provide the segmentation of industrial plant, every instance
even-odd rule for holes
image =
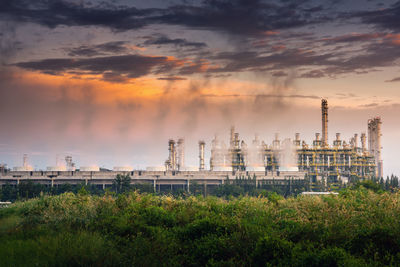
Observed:
[[[321,133],[316,133],[315,138],[310,144],[300,138],[300,134],[296,132],[293,140],[289,138],[281,140],[279,134],[275,134],[274,139],[270,145],[261,140],[257,134],[250,144],[241,139],[233,126],[230,131],[230,137],[228,145],[216,135],[210,144],[211,154],[209,161],[209,170],[206,169],[205,156],[206,142],[202,140],[198,141],[199,149],[199,165],[195,167],[185,165],[185,141],[182,137],[176,141],[171,138],[168,142],[168,157],[163,165],[154,167],[148,167],[144,170],[135,170],[129,166],[116,166],[112,170],[101,169],[97,166],[82,166],[78,169],[73,162],[71,156],[66,156],[63,164],[57,158],[57,166],[48,167],[46,171],[36,171],[29,165],[27,154],[23,158],[23,165],[10,170],[4,165],[0,165],[0,184],[17,184],[21,181],[28,180],[52,186],[68,183],[73,184],[81,183],[92,184],[105,188],[111,185],[117,174],[128,174],[131,178],[131,183],[151,183],[155,191],[167,186],[171,188],[177,187],[189,191],[191,183],[201,184],[205,186],[217,186],[237,177],[254,177],[256,184],[263,184],[271,182],[284,184],[294,180],[306,182],[310,185],[318,183],[334,183],[345,184],[352,180],[379,178],[383,176],[383,163],[381,155],[381,117],[376,117],[368,120],[368,148],[366,133],[355,134],[347,142],[341,139],[341,134],[336,132],[336,137],[330,145],[328,138],[328,100],[322,99],[321,106],[322,124]]]

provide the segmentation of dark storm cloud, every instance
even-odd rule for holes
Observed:
[[[172,45],[180,47],[188,47],[195,48],[199,49],[207,47],[207,44],[203,42],[192,42],[182,38],[172,39],[167,36],[162,34],[158,34],[158,35],[146,37],[147,40],[143,43],[143,46],[150,45]]]
[[[15,65],[22,68],[49,73],[60,74],[71,71],[92,74],[103,74],[103,77],[107,80],[118,80],[122,81],[123,77],[134,78],[140,77],[155,72],[157,68],[173,69],[176,62],[165,57],[155,57],[135,55],[123,55],[121,56],[114,56],[91,58],[87,58],[71,59],[67,58],[53,59],[47,59],[35,61],[15,63]]]
[[[376,39],[383,36],[383,34],[372,33],[370,34],[366,34],[352,33],[354,34],[343,35],[330,38],[326,38],[322,40],[328,44],[337,43],[346,43],[359,42],[363,42],[371,40]]]
[[[10,19],[20,22],[32,22],[52,28],[60,25],[75,26],[103,26],[118,30],[136,29],[152,24],[166,24],[186,26],[192,28],[215,30],[242,35],[257,35],[269,30],[294,28],[330,20],[322,12],[323,6],[313,6],[305,1],[288,1],[236,0],[229,1],[219,0],[205,0],[189,4],[173,5],[163,8],[151,8],[141,9],[131,6],[118,6],[114,4],[102,5],[90,5],[77,4],[61,0],[44,1],[13,0],[15,1],[1,1],[0,6],[0,13],[4,19]]]
[[[215,56],[214,59],[226,61],[227,62],[225,66],[219,69],[214,69],[215,72],[226,72],[249,71],[283,70],[293,67],[306,66],[316,66],[331,65],[332,63],[329,59],[334,55],[328,53],[324,54],[318,54],[312,51],[305,51],[297,49],[287,49],[279,53],[264,55],[257,52],[222,52]]]
[[[147,24],[143,18],[153,13],[154,10],[140,10],[133,7],[122,7],[110,6],[104,7],[100,6],[96,7],[90,7],[60,0],[45,1],[47,0],[32,1],[26,0],[16,0],[10,1],[6,0],[0,2],[0,13],[4,19],[11,19],[20,22],[32,22],[52,28],[60,25],[75,26],[89,26],[91,25],[109,27],[118,30],[124,30],[140,28]]]
[[[395,66],[398,59],[400,59],[400,45],[392,42],[391,40],[383,40],[385,41],[374,43],[370,43],[363,49],[363,53],[352,56],[350,55],[341,59],[335,59],[330,67],[326,69],[327,72],[333,74],[340,74],[352,72],[359,73],[365,73],[368,71],[376,71],[376,68],[383,67]]]
[[[83,45],[78,47],[65,49],[68,51],[68,55],[71,56],[81,56],[90,57],[108,54],[118,54],[126,52],[130,50],[126,47],[127,42],[125,41],[114,41],[96,45]]]
[[[364,23],[377,25],[380,28],[389,30],[398,31],[400,30],[400,1],[399,1],[389,7],[376,10],[372,11],[362,12],[355,13],[353,16],[361,18],[362,22]]]
[[[163,23],[186,26],[193,28],[217,30],[240,35],[258,35],[270,30],[295,28],[315,23],[323,22],[329,20],[327,16],[317,13],[323,10],[323,8],[314,9],[312,6],[307,5],[309,1],[282,1],[240,0],[227,1],[219,0],[204,0],[200,6],[181,5],[171,6],[164,14],[153,18]]]
[[[90,58],[106,51],[112,51],[112,54],[124,51],[123,42],[115,42],[94,46],[80,47],[70,50],[87,58],[59,58],[15,63],[19,67],[54,75],[59,75],[66,73],[77,75],[82,74],[95,74],[102,75],[103,79],[110,82],[127,82],[131,78],[135,78],[151,74],[167,76],[158,79],[165,80],[173,80],[177,77],[191,75],[201,73],[207,75],[222,73],[226,74],[251,71],[256,72],[270,72],[273,77],[282,77],[287,75],[287,70],[292,68],[309,67],[313,68],[299,70],[297,77],[304,78],[321,78],[327,76],[333,77],[339,75],[350,73],[365,73],[378,70],[375,68],[393,66],[400,57],[400,46],[391,39],[386,37],[377,42],[373,42],[365,45],[362,54],[352,54],[352,52],[334,51],[323,53],[317,50],[288,49],[284,48],[279,51],[266,53],[259,51],[209,53],[203,58],[192,61],[170,58],[163,56],[146,56],[125,54],[95,57]]]

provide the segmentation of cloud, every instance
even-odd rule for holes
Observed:
[[[84,45],[77,47],[64,49],[67,51],[69,56],[79,56],[90,57],[103,55],[108,54],[116,54],[125,53],[130,50],[127,46],[128,42],[124,41],[112,41],[114,42],[110,42],[94,45]]]
[[[4,19],[13,20],[19,22],[28,22],[35,23],[52,28],[62,25],[71,26],[100,26],[112,28],[118,30],[137,29],[147,25],[146,19],[142,19],[155,11],[153,10],[140,10],[134,7],[120,7],[112,5],[104,6],[86,6],[67,1],[60,0],[48,1],[41,0],[39,1],[16,0],[12,1],[1,1],[0,6],[0,13]]]
[[[114,56],[90,58],[80,58],[76,59],[68,58],[46,59],[35,61],[21,62],[14,64],[17,66],[25,69],[37,71],[59,75],[70,72],[77,72],[81,74],[90,74],[95,75],[102,74],[105,79],[114,79],[123,76],[130,78],[136,78],[158,72],[157,69],[175,69],[178,63],[178,60],[167,58],[169,57],[157,56],[127,55],[122,55],[118,56]]]
[[[0,5],[0,14],[6,19],[21,22],[32,22],[52,28],[62,25],[71,26],[100,26],[118,30],[138,29],[148,25],[157,24],[165,24],[185,26],[190,28],[214,30],[235,34],[248,36],[255,35],[261,35],[276,30],[283,29],[296,28],[329,20],[322,6],[313,6],[305,1],[290,1],[234,0],[230,1],[218,0],[206,0],[199,2],[179,4],[171,4],[163,8],[146,8],[140,9],[133,6],[122,6],[111,3],[95,4],[91,2],[79,4],[64,0],[44,1],[13,0],[15,1],[2,1]]]
[[[359,107],[366,108],[374,108],[380,105],[376,103],[371,103],[367,104],[359,105]]]
[[[180,38],[174,39],[172,39],[162,34],[156,34],[158,35],[145,37],[147,39],[143,44],[144,46],[149,45],[173,45],[179,47],[184,47],[195,48],[199,49],[207,47],[207,44],[203,42],[191,42],[185,39]]]
[[[361,18],[362,22],[368,24],[373,24],[377,26],[382,29],[387,30],[400,31],[400,19],[399,21],[400,13],[400,2],[396,2],[396,3],[386,8],[382,8],[375,10],[371,11],[359,12],[352,14],[353,17]]]
[[[287,95],[279,94],[258,94],[254,95],[248,94],[221,94],[223,95],[215,94],[203,94],[200,96],[205,97],[217,98],[244,97],[264,98],[269,99],[281,98],[294,99],[321,99],[321,97],[313,95],[309,95],[291,94]]]
[[[394,78],[390,80],[386,80],[385,82],[400,82],[400,77],[395,77],[397,78]]]
[[[160,77],[156,79],[160,80],[173,81],[175,81],[187,80],[186,78],[177,76],[171,76],[169,77]]]
[[[245,35],[250,36],[259,35],[281,29],[296,28],[328,20],[326,16],[317,13],[323,11],[322,6],[317,9],[306,7],[308,1],[272,1],[250,0],[246,1],[238,0],[227,1],[219,0],[204,0],[201,5],[178,5],[169,7],[167,11],[155,19],[163,23],[178,25],[183,25],[192,28],[215,30],[238,35]]]
[[[325,75],[324,71],[318,70],[312,70],[307,72],[306,72],[300,75],[300,78],[320,78],[325,77]]]
[[[304,66],[316,66],[331,65],[332,63],[330,60],[334,55],[329,53],[323,54],[319,54],[313,51],[307,51],[299,49],[287,49],[281,52],[265,55],[261,53],[253,51],[241,52],[222,52],[214,56],[213,59],[221,60],[226,62],[226,65],[220,68],[214,69],[211,71],[218,72],[226,72],[251,71],[285,70],[289,68]]]
[[[365,46],[363,53],[359,54],[352,55],[351,53],[346,55],[348,57],[341,57],[333,61],[330,67],[325,70],[327,73],[334,74],[341,74],[350,72],[361,73],[365,73],[368,71],[376,71],[376,67],[386,67],[395,65],[396,61],[400,58],[400,50],[398,45],[392,43],[390,39],[385,41],[376,43],[371,43]]]
[[[383,36],[382,34],[376,33],[368,33],[364,34],[358,33],[352,33],[350,34],[342,35],[334,37],[321,39],[327,43],[344,43],[359,42],[363,42],[371,40],[376,39]]]
[[[273,71],[272,76],[277,77],[283,77],[289,75],[284,71],[277,71],[275,72],[274,73]]]

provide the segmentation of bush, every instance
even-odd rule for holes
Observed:
[[[268,193],[266,198],[242,196],[238,198],[230,197],[229,200],[213,197],[195,197],[175,198],[171,196],[159,196],[134,192],[113,196],[109,194],[102,196],[67,193],[57,196],[44,196],[26,201],[20,201],[0,210],[0,252],[1,266],[157,266],[322,266],[370,266],[397,265],[400,259],[400,193],[376,193],[363,187],[356,190],[346,190],[338,196],[283,198],[276,194]]]

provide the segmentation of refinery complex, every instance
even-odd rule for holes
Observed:
[[[22,166],[9,169],[4,165],[0,165],[0,184],[17,184],[22,181],[29,180],[51,186],[56,186],[62,184],[76,184],[80,183],[93,184],[105,188],[111,185],[117,174],[128,174],[131,178],[131,183],[149,183],[154,186],[155,191],[166,185],[171,188],[176,187],[189,191],[191,183],[201,184],[205,186],[217,186],[237,177],[251,176],[255,178],[257,184],[272,181],[284,184],[288,181],[298,180],[305,181],[310,184],[321,182],[328,183],[346,183],[352,179],[370,179],[374,177],[383,177],[383,163],[381,155],[381,118],[377,117],[368,120],[368,133],[355,134],[348,141],[342,140],[340,133],[336,133],[336,138],[330,143],[328,139],[328,101],[322,98],[321,105],[322,124],[321,133],[315,133],[315,139],[310,143],[300,139],[300,133],[295,133],[294,139],[288,138],[281,140],[278,133],[270,145],[259,139],[257,135],[251,143],[247,143],[240,138],[233,126],[230,131],[230,139],[225,142],[216,135],[210,144],[211,154],[209,161],[210,168],[206,170],[205,157],[206,142],[199,140],[199,163],[197,167],[185,166],[185,142],[183,138],[176,140],[169,140],[168,145],[169,154],[163,166],[149,167],[144,170],[135,170],[129,166],[114,167],[112,170],[102,169],[96,166],[84,166],[76,167],[70,155],[61,160],[57,160],[57,166],[53,166],[41,171],[34,170],[29,164],[27,155],[24,155]]]

